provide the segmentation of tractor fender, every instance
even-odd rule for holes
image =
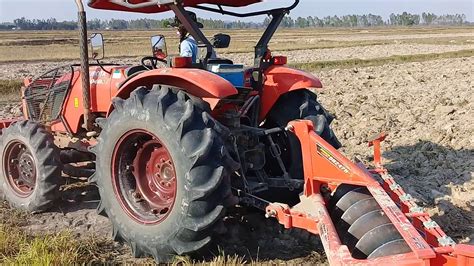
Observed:
[[[154,84],[158,84],[171,86],[181,88],[185,91],[194,96],[202,99],[210,105],[211,110],[214,109],[220,100],[227,97],[238,93],[237,89],[228,81],[213,73],[200,69],[178,68],[164,68],[144,72],[124,82],[119,88],[114,97],[118,97],[126,100],[130,95],[132,91],[141,86],[145,86],[151,89]],[[109,108],[108,115],[113,109],[112,103]]]
[[[268,113],[281,96],[291,91],[302,90],[302,89],[313,88],[321,89],[323,87],[321,81],[316,77],[309,73],[284,66],[270,66],[265,73],[265,81],[262,93],[261,95],[262,103],[259,119],[263,121]]]

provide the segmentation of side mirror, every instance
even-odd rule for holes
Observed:
[[[229,35],[225,34],[217,34],[213,36],[212,43],[214,47],[215,48],[228,48],[230,44],[231,38]]]
[[[103,35],[99,33],[92,33],[90,39],[90,49],[91,53],[90,58],[94,59],[95,60],[100,60],[104,58],[104,48]]]
[[[153,56],[159,59],[161,59],[163,60],[167,58],[167,49],[165,37],[162,35],[155,35],[157,36],[152,36],[151,39],[152,52]]]

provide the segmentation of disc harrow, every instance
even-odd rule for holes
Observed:
[[[414,201],[382,166],[380,146],[386,135],[382,134],[369,142],[369,146],[374,146],[374,155],[375,169],[368,169],[361,163],[353,163],[328,144],[312,131],[313,126],[310,121],[295,121],[290,123],[288,129],[297,135],[302,145],[305,184],[300,203],[293,207],[279,203],[270,203],[266,209],[266,217],[274,217],[286,228],[301,228],[320,236],[330,265],[352,265],[356,264],[373,265],[383,265],[396,263],[400,265],[474,265],[474,249],[468,245],[457,244],[445,234],[436,222],[425,212]]]
[[[343,189],[346,194],[337,193],[329,200],[333,203],[334,209],[331,215],[332,220],[336,226],[337,231],[343,244],[347,246],[353,257],[360,259],[383,257],[389,255],[408,253],[410,249],[388,217],[384,214],[382,209],[378,204],[374,197],[372,197],[367,189],[363,187],[351,186],[349,192],[346,185],[341,185],[338,190]],[[339,215],[340,211],[344,211],[342,215]]]

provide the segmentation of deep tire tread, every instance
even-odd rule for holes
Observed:
[[[99,138],[98,151],[102,150],[102,146],[106,144],[107,134],[119,117],[128,116],[135,119],[146,110],[152,118],[169,130],[174,131],[183,153],[188,159],[190,166],[181,182],[184,182],[185,196],[183,205],[173,207],[181,209],[181,221],[176,221],[177,233],[170,239],[158,243],[151,241],[149,237],[131,236],[127,232],[121,233],[120,221],[116,221],[117,216],[110,210],[109,196],[104,195],[104,190],[101,186],[103,177],[97,176],[98,185],[102,200],[101,205],[114,225],[114,234],[116,239],[121,239],[134,246],[134,254],[153,256],[157,261],[162,262],[169,258],[171,253],[182,255],[198,253],[211,242],[214,227],[221,219],[225,211],[224,199],[232,196],[230,188],[229,167],[225,162],[232,162],[227,152],[222,152],[223,145],[219,133],[223,127],[196,104],[194,99],[179,89],[166,86],[154,85],[152,91],[142,87],[133,92],[128,100],[114,100],[114,106],[123,106],[114,111],[104,125],[103,132]],[[206,174],[204,179],[202,173]]]
[[[4,151],[5,140],[13,140],[18,139],[25,143],[28,147],[33,157],[35,157],[37,170],[36,186],[32,195],[27,197],[26,201],[13,194],[11,190],[4,179],[3,173],[0,172],[0,187],[2,188],[4,196],[12,207],[22,209],[32,213],[43,212],[50,209],[59,196],[59,188],[62,183],[61,174],[62,165],[59,156],[60,150],[54,143],[53,136],[39,124],[28,120],[24,120],[12,124],[7,128],[3,129],[0,138],[0,152]]]

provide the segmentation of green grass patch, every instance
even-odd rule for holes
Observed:
[[[171,265],[196,266],[206,265],[213,266],[233,266],[254,265],[261,265],[264,263],[259,263],[258,258],[255,260],[250,260],[245,259],[245,257],[234,254],[235,255],[230,255],[226,254],[224,250],[220,249],[219,248],[218,252],[212,260],[208,261],[197,261],[192,259],[188,256],[175,256],[173,261],[172,261]]]
[[[349,59],[345,60],[325,61],[320,61],[305,63],[301,63],[291,64],[291,66],[296,68],[303,69],[309,71],[314,71],[323,69],[346,68],[362,67],[379,66],[389,64],[398,64],[414,62],[420,62],[436,60],[440,59],[457,58],[470,57],[474,56],[474,49],[470,49],[468,50],[464,50],[442,53],[423,54],[409,55],[397,55],[388,57],[369,59]]]
[[[0,94],[2,95],[19,94],[22,86],[23,86],[23,82],[19,80],[1,80],[0,78]]]
[[[69,233],[61,233],[53,235],[39,236],[34,237],[28,235],[17,228],[13,228],[6,226],[0,226],[0,248],[4,257],[0,260],[2,264],[15,265],[63,265],[81,262],[88,262],[86,254],[81,246],[73,236]]]

